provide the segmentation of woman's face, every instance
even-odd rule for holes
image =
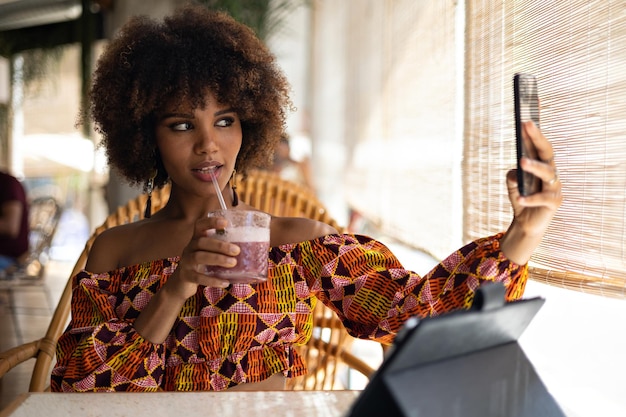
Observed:
[[[213,95],[209,94],[204,109],[181,106],[166,108],[157,121],[156,136],[157,144],[163,163],[172,183],[191,193],[205,197],[216,194],[211,180],[213,175],[217,178],[221,189],[225,187],[235,167],[236,159],[242,143],[242,131],[240,119],[237,114],[231,107],[217,102]]]

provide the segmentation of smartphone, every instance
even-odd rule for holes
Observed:
[[[532,159],[538,159],[537,151],[531,141],[523,131],[522,123],[531,119],[539,127],[539,116],[538,91],[536,78],[533,74],[517,73],[513,76],[514,96],[514,105],[517,155],[517,172],[518,188],[521,195],[527,196],[541,191],[542,185],[542,181],[537,177],[522,170],[520,163],[522,155]]]

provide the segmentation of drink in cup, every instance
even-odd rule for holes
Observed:
[[[206,265],[206,271],[214,276],[225,279],[233,283],[257,283],[267,280],[269,242],[270,236],[270,215],[262,212],[249,210],[234,210],[222,210],[209,213],[209,217],[225,217],[228,221],[228,226],[223,230],[213,231],[215,238],[231,242],[239,246],[242,251],[236,256],[237,264],[231,268],[210,265]]]

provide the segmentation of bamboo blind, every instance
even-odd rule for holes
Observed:
[[[612,297],[626,298],[626,6],[623,1],[591,0],[551,1],[523,0],[507,1],[474,0],[466,2],[466,86],[464,172],[464,239],[468,240],[502,229],[510,220],[511,211],[503,180],[506,171],[514,165],[515,158],[512,92],[512,77],[515,72],[529,72],[537,75],[541,105],[541,128],[553,144],[556,154],[555,158],[563,185],[564,201],[541,244],[531,259],[531,278],[566,288]]]

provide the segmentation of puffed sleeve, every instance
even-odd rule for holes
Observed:
[[[356,337],[373,339],[390,344],[403,323],[411,316],[428,317],[470,307],[476,290],[484,282],[501,282],[506,286],[506,300],[513,300],[522,296],[527,278],[527,266],[516,264],[506,258],[500,249],[500,239],[502,233],[474,241],[454,252],[423,277],[412,271],[406,270],[390,250],[380,242],[364,235],[330,235],[310,242],[311,246],[304,250],[299,261],[303,266],[303,274],[308,285],[318,298],[337,313],[350,334]]]
[[[73,279],[72,286],[71,322],[59,341],[57,347],[57,362],[52,372],[51,381],[51,391],[74,392],[105,391],[159,391],[163,379],[165,359],[165,345],[151,343],[144,339],[134,330],[133,321],[150,296],[160,285],[159,277],[148,273],[142,281],[141,290],[135,286],[125,289],[118,274],[122,274],[124,269],[112,273],[94,274],[84,271],[79,272]],[[122,299],[114,294],[124,294]]]

